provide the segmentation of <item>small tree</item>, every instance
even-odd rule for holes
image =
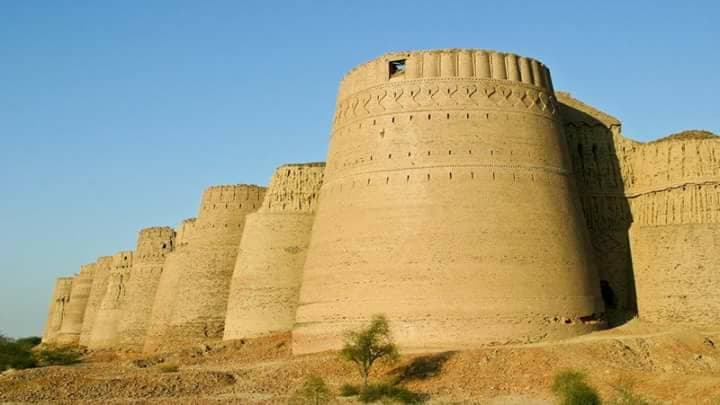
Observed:
[[[345,342],[340,354],[342,358],[354,362],[357,366],[363,380],[364,387],[367,388],[369,374],[375,362],[382,359],[388,361],[396,361],[399,356],[399,352],[393,340],[388,322],[385,316],[381,314],[376,314],[372,318],[369,326],[355,331],[350,331],[346,333]]]
[[[306,379],[302,387],[297,391],[295,393],[290,402],[292,404],[309,404],[314,405],[327,404],[332,398],[332,394],[322,378],[316,375],[309,375]]]

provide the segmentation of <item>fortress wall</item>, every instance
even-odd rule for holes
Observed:
[[[97,259],[95,267],[95,271],[90,292],[86,306],[79,342],[83,346],[88,346],[99,308],[107,289],[108,280],[112,266],[112,256],[104,256]]]
[[[662,225],[654,226],[633,226],[630,231],[638,295],[638,303],[640,320],[670,324],[714,325],[720,324],[720,243],[720,223]]]
[[[42,339],[42,342],[46,344],[52,344],[56,343],[57,335],[59,333],[66,311],[71,292],[73,279],[72,277],[61,277],[56,280],[51,301],[50,302],[47,321]]]
[[[204,193],[194,230],[188,237],[187,255],[182,277],[178,279],[170,322],[165,332],[165,342],[170,345],[188,345],[200,341],[221,339],[223,334],[231,278],[237,256],[239,243],[244,229],[246,215],[256,211],[262,203],[266,188],[253,185],[210,186]]]
[[[127,350],[142,350],[147,330],[148,321],[151,315],[156,292],[164,266],[166,255],[174,249],[175,233],[174,228],[166,227],[152,227],[141,230],[138,237],[136,250],[133,255],[133,261],[131,269],[131,275],[127,283],[127,292],[121,305],[122,313],[117,325],[118,346]]]
[[[720,263],[718,254],[720,242],[720,144],[720,138],[688,139],[681,136],[668,138],[642,145],[634,155],[637,177],[633,179],[629,197],[634,219],[630,234],[637,292],[639,315],[641,319],[659,323],[679,323],[703,325],[720,323],[720,298],[718,294]]]
[[[107,289],[103,297],[95,319],[93,327],[87,347],[93,349],[103,349],[115,347],[118,343],[117,328],[121,313],[121,305],[127,292],[127,284],[130,277],[130,272],[133,260],[133,251],[124,251],[112,255],[112,262],[107,284]]]
[[[339,348],[342,332],[368,320],[373,313],[386,313],[399,343],[406,348],[443,349],[490,343],[523,343],[576,335],[602,327],[603,308],[596,271],[592,265],[587,234],[548,71],[538,62],[524,58],[519,76],[503,54],[453,50],[404,54],[388,54],[351,72],[341,85],[324,180],[304,271],[293,341],[295,354]],[[390,62],[405,58],[405,73],[390,77]],[[483,55],[480,63],[468,61],[468,55]],[[525,77],[535,70],[540,76]]]
[[[231,284],[224,334],[225,340],[253,337],[276,332],[286,332],[291,330],[294,324],[303,267],[309,243],[313,220],[323,176],[324,163],[308,164],[290,164],[281,166],[275,171],[260,209],[247,217]]]
[[[159,279],[148,321],[143,350],[147,352],[153,352],[162,349],[165,342],[165,332],[171,317],[177,291],[176,291],[179,280],[187,271],[188,260],[187,247],[196,222],[195,218],[183,220],[176,230],[175,247],[173,251],[167,253]]]
[[[590,233],[594,256],[598,269],[603,297],[611,322],[621,322],[637,312],[628,230],[633,219],[631,208],[626,195],[627,179],[633,177],[633,168],[632,154],[639,144],[621,136],[621,121],[573,98],[569,93],[558,93],[561,117],[564,123],[564,131],[574,173],[581,199],[585,220]]]
[[[93,264],[82,265],[80,273],[74,277],[69,302],[68,300],[62,325],[57,337],[57,343],[63,345],[74,345],[79,344],[80,335],[82,328],[86,307],[90,294],[96,266],[94,262]]]

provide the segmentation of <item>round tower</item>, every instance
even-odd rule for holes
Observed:
[[[629,198],[633,215],[633,223],[629,232],[637,296],[638,312],[640,319],[654,323],[669,324],[717,325],[720,321],[720,254],[720,151],[720,138],[707,133],[687,132],[654,142],[637,146],[632,155],[634,174],[629,180],[630,186]]]
[[[270,333],[291,331],[294,323],[303,268],[309,242],[319,192],[323,177],[324,163],[285,164],[275,171],[261,207],[257,212],[247,216],[246,222],[231,284],[224,334],[224,340],[254,337]]]
[[[78,345],[82,328],[86,306],[90,295],[96,266],[96,263],[81,265],[81,271],[73,279],[71,292],[60,331],[57,337],[57,343],[61,345]]]
[[[153,227],[140,230],[137,242],[137,247],[133,254],[133,260],[130,277],[127,283],[127,292],[121,304],[122,315],[118,321],[117,333],[118,337],[118,346],[128,350],[142,350],[147,329],[147,325],[152,309],[156,292],[164,266],[166,255],[173,250],[175,241],[175,230],[170,227]]]
[[[97,259],[95,267],[95,271],[85,311],[79,342],[80,346],[89,346],[92,330],[95,324],[95,319],[101,303],[107,289],[108,280],[112,264],[112,256],[104,256]]]
[[[165,343],[172,345],[186,345],[201,341],[222,339],[223,334],[229,287],[247,214],[254,212],[259,208],[263,200],[265,188],[253,185],[228,185],[210,187],[204,193],[194,229],[188,238],[188,266],[183,268],[183,274],[177,283],[171,319],[165,334]]]
[[[167,254],[159,280],[148,322],[143,351],[149,352],[158,351],[164,347],[165,332],[171,317],[176,294],[176,290],[179,279],[185,274],[185,270],[189,264],[189,257],[187,253],[188,239],[190,238],[196,222],[195,218],[185,219],[177,228],[174,250]]]
[[[59,332],[66,312],[66,306],[70,299],[73,277],[62,277],[56,279],[55,285],[49,307],[48,316],[46,323],[45,330],[41,341],[46,344],[55,344]]]
[[[112,255],[112,261],[107,283],[107,288],[100,305],[95,318],[89,341],[87,346],[91,349],[103,349],[115,347],[118,341],[117,328],[121,313],[121,304],[125,298],[129,278],[133,260],[133,251],[124,251]]]
[[[450,49],[430,51],[390,53],[355,68],[344,77],[339,90],[324,179],[304,271],[293,339],[293,352],[304,353],[340,348],[342,332],[367,321],[373,314],[382,313],[388,316],[398,341],[404,348],[432,349],[459,348],[483,344],[528,343],[577,335],[603,327],[603,308],[596,271],[590,261],[588,237],[572,175],[549,70],[539,61],[512,54],[491,51]]]

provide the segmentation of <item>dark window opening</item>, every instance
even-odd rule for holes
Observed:
[[[406,68],[406,59],[402,59],[389,62],[389,77],[391,78],[399,76],[404,75]]]

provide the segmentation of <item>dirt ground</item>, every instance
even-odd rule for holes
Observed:
[[[621,327],[560,342],[518,346],[489,347],[470,351],[408,354],[397,364],[378,367],[373,380],[398,378],[411,390],[429,395],[428,404],[553,404],[553,399],[549,389],[554,375],[560,370],[569,368],[583,370],[605,399],[611,399],[616,392],[613,387],[623,383],[632,383],[636,392],[658,403],[681,404],[720,404],[720,330],[700,330],[683,327],[671,328],[644,324],[635,320]],[[89,352],[82,363],[75,365],[6,372],[0,376],[0,401],[4,403],[101,404],[131,403],[136,404],[283,404],[302,383],[305,377],[313,373],[322,376],[335,391],[344,383],[359,383],[356,369],[339,359],[335,352],[291,357],[289,335],[279,335],[266,338],[198,346],[179,352],[151,356],[127,353]],[[162,365],[178,365],[178,372],[164,372]],[[337,398],[336,403],[356,403],[353,398]]]

